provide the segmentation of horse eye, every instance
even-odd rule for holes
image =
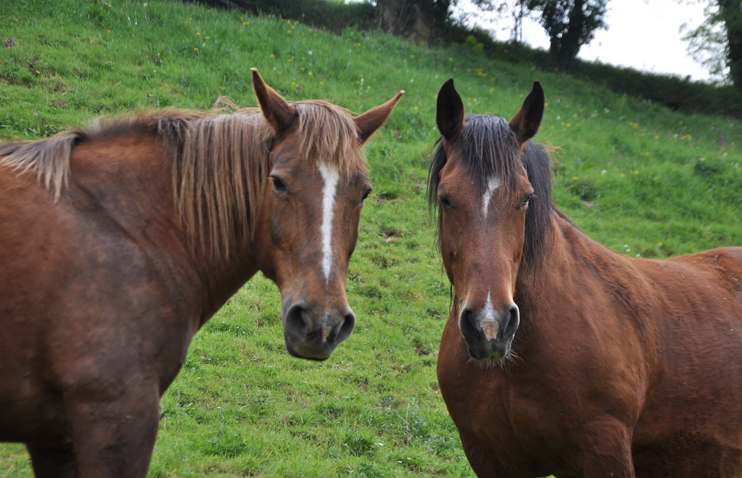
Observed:
[[[442,196],[440,197],[439,198],[439,202],[440,206],[444,209],[448,209],[453,207],[453,205],[450,199],[446,197]]]
[[[526,208],[529,204],[530,200],[532,196],[533,195],[530,195],[522,202],[520,207],[522,208]]]
[[[275,176],[271,176],[271,177],[273,184],[273,188],[274,192],[279,193],[286,193],[287,189],[285,185],[281,179],[279,177]]]
[[[360,202],[361,205],[363,205],[365,201],[368,197],[371,191],[372,190],[369,190],[365,192]]]

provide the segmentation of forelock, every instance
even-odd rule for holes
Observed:
[[[325,101],[312,100],[293,103],[298,112],[298,119],[299,153],[304,160],[324,163],[333,166],[339,170],[340,174],[346,177],[355,172],[365,170],[365,164],[356,124],[348,111]]]
[[[508,187],[515,183],[521,164],[519,154],[519,146],[516,136],[505,119],[490,115],[470,115],[466,119],[460,138],[455,142],[454,151],[462,162],[469,175],[470,180],[480,192],[484,191],[491,179],[497,179],[503,186]]]

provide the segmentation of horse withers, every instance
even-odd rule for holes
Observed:
[[[282,298],[281,316],[288,352],[297,357],[323,361],[353,330],[355,318],[344,293],[347,267],[356,242],[360,211],[371,188],[361,147],[386,120],[400,96],[355,118],[340,108],[324,101],[287,102],[253,70],[253,85],[263,116],[256,111],[224,115],[167,110],[121,119],[46,140],[0,146],[0,441],[25,442],[38,477],[144,477],[148,468],[158,428],[160,399],[183,365],[192,336],[258,269],[279,286]]]
[[[538,81],[511,122],[488,114],[465,117],[463,101],[449,79],[438,92],[436,121],[442,138],[429,170],[429,199],[438,212],[439,238],[444,267],[455,290],[452,310],[442,336],[437,371],[442,395],[460,435],[468,461],[479,477],[583,476],[588,477],[742,477],[742,248],[722,248],[667,260],[629,259],[589,239],[551,204],[552,175],[547,148],[529,141],[538,132],[544,109],[544,93]]]

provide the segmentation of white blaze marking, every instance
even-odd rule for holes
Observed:
[[[491,294],[489,290],[488,293],[487,302],[485,308],[486,315],[484,320],[495,320],[494,314],[493,313],[493,309],[494,311],[491,301]]]
[[[486,192],[484,194],[482,199],[483,207],[483,213],[486,219],[489,205],[492,196],[494,192],[500,185],[500,180],[495,177],[489,179]]]
[[[490,291],[488,292],[487,302],[485,308],[485,318],[482,320],[480,325],[485,336],[487,340],[491,340],[496,339],[499,329],[499,324],[496,320],[493,307],[492,307]]]
[[[332,250],[332,224],[334,213],[334,199],[336,192],[339,175],[338,170],[328,166],[324,163],[319,163],[319,170],[324,181],[323,196],[323,209],[322,222],[320,230],[322,239],[322,249],[323,255],[322,266],[325,279],[329,280],[330,273],[333,259]]]

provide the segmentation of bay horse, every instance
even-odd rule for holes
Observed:
[[[551,203],[552,175],[547,147],[529,141],[538,131],[544,111],[544,91],[537,81],[511,121],[490,115],[465,115],[464,104],[451,79],[442,86],[437,99],[436,123],[442,136],[429,170],[428,200],[438,214],[438,234],[444,267],[454,289],[453,307],[442,334],[437,369],[441,393],[458,431],[470,465],[479,477],[709,477],[742,478],[742,248],[722,248],[665,260],[632,259],[612,251],[586,236]]]
[[[361,147],[385,121],[401,95],[353,119],[346,110],[323,101],[287,102],[252,69],[252,80],[262,115],[256,111],[224,115],[166,110],[125,118],[48,139],[0,146],[0,441],[25,442],[37,477],[146,477],[158,428],[160,399],[182,367],[192,337],[257,270],[276,283],[282,294],[281,318],[288,352],[295,357],[324,361],[352,332],[356,320],[344,293],[347,267],[355,245],[361,208],[371,189]]]

